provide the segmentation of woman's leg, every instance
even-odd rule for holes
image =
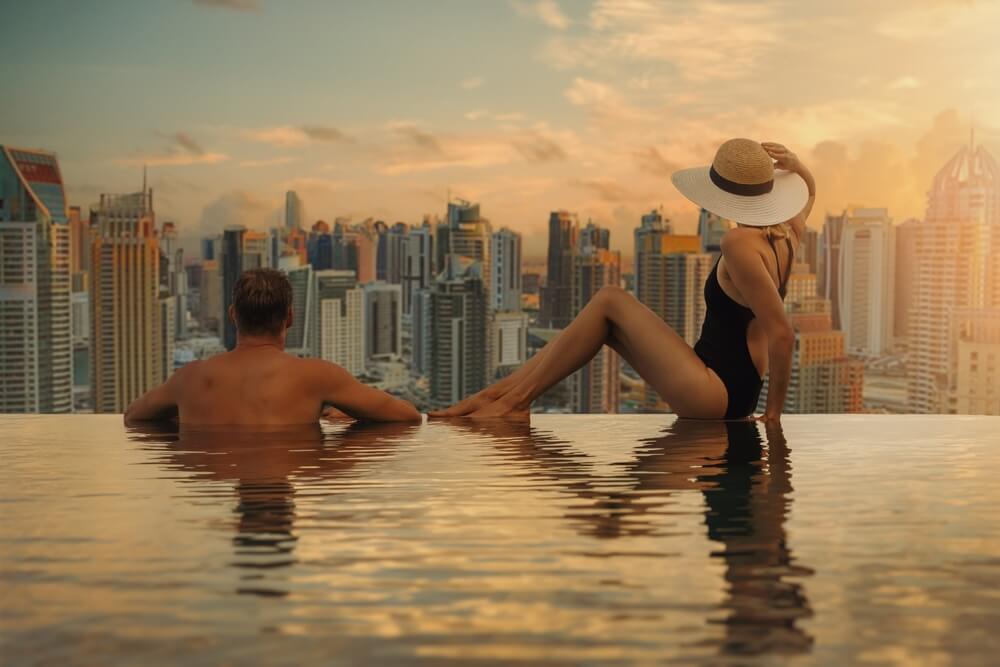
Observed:
[[[608,344],[620,352],[625,359],[661,396],[677,414],[688,417],[721,418],[726,411],[727,393],[720,380],[670,327],[644,305],[620,288],[608,287],[601,289],[564,331],[543,349],[547,353],[492,402],[469,415],[475,417],[489,417],[527,413],[533,400],[549,388],[591,360],[603,344]]]

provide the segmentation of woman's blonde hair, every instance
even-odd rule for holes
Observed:
[[[769,241],[776,240],[792,237],[792,228],[790,223],[786,221],[787,222],[783,222],[761,227],[764,231]]]

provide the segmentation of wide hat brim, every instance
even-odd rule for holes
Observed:
[[[793,171],[775,170],[773,188],[769,193],[751,196],[732,194],[718,187],[709,176],[710,165],[683,169],[672,173],[671,179],[675,187],[688,199],[716,215],[734,222],[751,226],[767,226],[787,221],[802,211],[808,199],[808,188],[803,178]]]

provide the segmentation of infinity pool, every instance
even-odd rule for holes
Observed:
[[[329,664],[785,664],[995,664],[1000,651],[1000,419],[955,417],[789,416],[780,433],[752,423],[677,422],[670,416],[534,416],[532,424],[428,422],[417,426],[349,427],[331,424],[291,434],[184,433],[126,430],[116,416],[0,417],[0,510],[0,662],[7,664],[298,664],[312,660]]]

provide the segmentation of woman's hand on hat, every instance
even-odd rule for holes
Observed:
[[[770,142],[762,142],[761,145],[771,158],[775,160],[775,168],[790,171],[796,171],[799,165],[799,161],[797,155],[789,150],[781,144]]]

